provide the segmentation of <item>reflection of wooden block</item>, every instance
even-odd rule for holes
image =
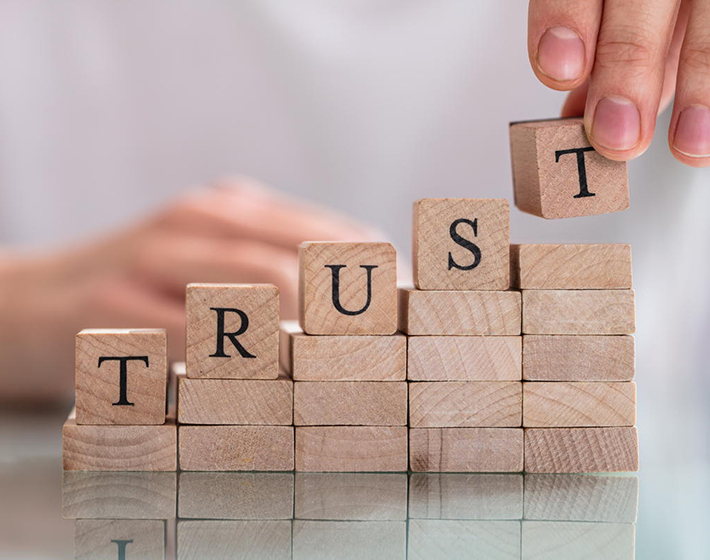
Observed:
[[[409,411],[410,427],[520,427],[522,418],[522,383],[518,382],[418,382],[409,384]]]
[[[626,244],[523,244],[510,246],[512,272],[511,277],[513,287],[525,289],[632,289],[632,273],[631,246]]]
[[[511,151],[515,197],[515,204],[520,210],[549,219],[583,216],[622,211],[629,207],[629,192],[626,162],[614,161],[605,158],[592,148],[585,133],[582,118],[573,118],[511,123],[510,129]]]
[[[524,335],[523,340],[523,379],[533,381],[630,381],[634,376],[634,338],[630,336],[566,336]]]
[[[523,429],[487,428],[431,428],[427,429],[409,429],[410,443],[410,467],[412,471],[427,472],[521,472],[523,468]]]
[[[415,473],[410,477],[409,498],[409,518],[440,519],[520,520],[523,516],[523,476],[518,474],[434,474]]]
[[[403,473],[297,473],[295,492],[295,518],[300,519],[323,520],[357,520],[366,521],[407,520],[407,475]]]
[[[392,335],[397,330],[396,269],[396,251],[389,243],[357,243],[311,242],[302,244],[299,249],[299,297],[300,323],[305,333],[315,335]]]
[[[281,322],[281,351],[282,367],[289,372],[295,381],[402,381],[406,379],[407,339],[402,333],[391,336],[312,336],[303,334],[296,322]]]
[[[573,335],[613,335],[632,334],[635,330],[634,290],[523,290],[523,334]]]
[[[192,472],[180,473],[179,498],[179,518],[200,519],[292,519],[293,513],[294,473]]]
[[[635,528],[633,524],[619,523],[546,522],[542,521],[525,521],[522,525],[522,559],[527,560],[535,560],[541,558],[548,560],[633,560],[635,556]]]
[[[293,470],[294,460],[294,437],[293,426],[189,426],[181,425],[179,429],[179,460],[181,470],[190,471],[284,471]]]
[[[246,560],[291,560],[291,544],[292,522],[284,520],[262,520],[240,521],[233,520],[203,521],[179,521],[177,529],[177,560],[231,560],[235,559]]]
[[[476,560],[521,560],[521,525],[519,521],[441,520],[427,519],[411,519],[409,523],[408,544],[408,559],[435,560],[467,559]]]
[[[638,470],[638,435],[635,427],[609,427],[605,428],[525,428],[525,471],[533,473],[573,473],[596,472],[632,472]]]
[[[165,329],[85,329],[76,336],[76,424],[112,424],[131,425],[164,424],[166,415],[167,349],[167,339]]]
[[[407,530],[405,521],[319,521],[295,520],[293,526],[293,560],[356,560],[368,558],[406,559],[406,538]]]
[[[510,286],[509,251],[510,235],[510,212],[508,200],[503,199],[422,199],[413,204],[413,273],[415,285],[422,290],[507,290]]]
[[[186,294],[186,317],[187,329],[186,352],[186,374],[190,378],[277,379],[278,373],[279,292],[275,286],[264,284],[188,284]]]
[[[148,560],[165,560],[165,522],[160,520],[94,520],[80,519],[75,522],[75,559],[98,560],[114,560],[118,558],[137,558]]]
[[[294,422],[296,426],[331,426],[338,425],[405,426],[407,422],[407,385],[406,381],[396,382],[341,381],[343,382],[295,382],[294,387]]]
[[[385,472],[390,471],[399,472],[406,471],[408,463],[407,450],[407,427],[337,426],[335,427],[296,427],[296,470],[309,472]]]
[[[525,382],[523,386],[523,427],[590,427],[633,426],[636,422],[636,384],[632,382],[615,383],[593,382]]]
[[[400,289],[400,330],[409,335],[449,335],[453,336],[482,335],[519,335],[521,331],[521,296],[519,292],[509,291],[426,291],[407,289]]]
[[[419,381],[520,381],[522,377],[522,337],[473,337],[435,336],[433,337],[411,337],[408,342],[408,380]]]

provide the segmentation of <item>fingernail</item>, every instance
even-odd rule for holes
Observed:
[[[598,144],[611,150],[624,151],[634,148],[640,140],[640,112],[634,103],[628,99],[621,97],[614,96],[603,98],[599,101],[595,110],[591,133],[593,140]]]
[[[582,75],[585,63],[585,47],[583,41],[575,31],[563,26],[558,26],[547,29],[540,41],[538,48],[538,66],[545,75],[557,81],[563,82],[576,80]]]
[[[679,116],[673,143],[675,149],[679,152],[690,157],[710,157],[710,108],[700,105],[693,105],[684,109]]]

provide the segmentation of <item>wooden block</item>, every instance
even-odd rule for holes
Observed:
[[[214,521],[202,520],[198,521],[179,521],[177,531],[177,560],[234,560],[291,560],[292,521],[282,520],[250,520],[246,521],[226,520]]]
[[[410,338],[408,342],[408,379],[415,381],[520,381],[522,377],[522,336],[511,336],[489,337],[423,336]]]
[[[290,426],[191,426],[181,425],[179,429],[179,460],[181,470],[188,471],[289,471],[294,469],[294,429]]]
[[[266,284],[188,284],[186,294],[186,315],[187,329],[186,352],[186,373],[188,378],[275,379],[279,376],[278,359],[279,315],[279,291],[275,286]]]
[[[158,520],[76,520],[75,525],[75,559],[96,560],[109,560],[135,558],[150,560],[165,560],[165,522]]]
[[[633,334],[635,330],[634,290],[524,290],[522,294],[523,298],[523,334],[572,335],[612,335]]]
[[[510,286],[509,252],[510,236],[510,210],[508,201],[504,199],[463,199],[445,198],[441,199],[423,199],[415,202],[413,209],[413,274],[415,285],[419,290],[507,290]]]
[[[438,474],[413,473],[410,479],[409,506],[409,517],[423,519],[519,520],[523,518],[523,476],[519,474]]]
[[[605,158],[592,148],[587,138],[581,118],[573,118],[511,123],[510,134],[515,203],[520,210],[548,219],[565,218],[609,213],[626,210],[629,205],[629,192],[626,162],[614,161]]]
[[[295,381],[405,381],[407,372],[407,337],[400,333],[390,336],[315,336],[305,335],[295,323],[286,321],[281,323],[281,362],[284,370],[290,372]]]
[[[635,556],[635,526],[631,524],[609,523],[551,522],[525,521],[522,525],[522,560],[535,560],[543,558],[547,560],[633,560]]]
[[[388,243],[361,243],[312,242],[302,244],[299,248],[299,302],[300,324],[305,333],[313,335],[392,335],[397,331],[396,254],[394,247]]]
[[[112,424],[131,425],[164,424],[166,415],[167,353],[167,337],[164,329],[85,329],[76,335],[76,424],[103,425]]]
[[[521,292],[507,291],[422,291],[403,288],[399,290],[400,316],[400,330],[409,335],[436,335],[465,336],[490,335],[519,335],[521,331]]]
[[[525,471],[532,473],[574,473],[597,472],[633,472],[638,470],[638,435],[636,427],[609,427],[605,428],[525,428]]]
[[[517,288],[529,289],[632,289],[632,269],[631,246],[627,244],[523,244],[510,246],[511,273],[512,285]]]
[[[416,382],[409,385],[409,424],[411,428],[432,427],[520,427],[522,419],[522,383],[518,382]]]
[[[630,336],[566,336],[524,335],[523,340],[523,379],[530,381],[629,381],[634,378],[635,368],[635,359],[634,338]]]
[[[378,382],[356,381],[329,382],[295,382],[294,387],[294,425],[299,426],[334,426],[338,425],[407,426],[407,385],[406,381],[396,382]]]
[[[407,452],[407,427],[402,427],[338,426],[334,427],[296,427],[296,470],[311,472],[402,472],[407,470],[408,461]]]
[[[289,520],[293,518],[294,496],[294,473],[254,473],[232,472],[185,472],[180,474],[179,499],[179,517],[183,519],[285,519]]]
[[[521,525],[519,521],[440,520],[428,519],[411,519],[409,523],[408,544],[408,559],[435,560],[468,559],[473,560],[521,560]]]
[[[323,521],[295,520],[293,524],[293,560],[357,560],[369,558],[381,558],[389,560],[406,559],[407,522],[401,521]]]
[[[582,427],[633,426],[636,422],[636,384],[632,382],[611,383],[601,382],[525,382],[523,386],[523,427],[563,428]]]
[[[639,489],[637,476],[609,476],[562,474],[530,474],[525,476],[525,519],[530,520],[623,523],[635,523],[637,518]]]
[[[429,428],[427,429],[410,429],[409,434],[410,470],[417,472],[521,472],[523,468],[523,430],[518,428]]]

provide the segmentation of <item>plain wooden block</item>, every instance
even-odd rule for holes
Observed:
[[[392,335],[397,331],[396,254],[393,245],[386,243],[309,242],[299,246],[299,305],[300,323],[304,332],[311,335]]]
[[[510,237],[510,210],[508,201],[504,199],[464,199],[445,198],[441,199],[421,199],[413,204],[413,276],[416,287],[421,290],[507,290],[510,286],[509,251]]]
[[[577,336],[523,335],[523,379],[529,381],[599,381],[620,382],[633,380],[635,372],[635,345],[633,336]]]
[[[521,472],[523,468],[523,430],[519,428],[432,428],[420,429],[414,428],[409,430],[410,469],[415,472]]]
[[[279,376],[278,359],[279,319],[279,290],[271,284],[188,284],[186,292],[186,373],[189,378],[255,379],[275,379]]]
[[[75,521],[75,559],[92,560],[114,560],[118,558],[138,558],[146,560],[165,560],[165,522],[158,520],[98,520],[84,519]]]
[[[299,382],[294,383],[294,425],[299,426],[335,426],[339,425],[394,426],[407,426],[407,382],[349,381],[327,382]]]
[[[164,424],[166,415],[167,355],[167,337],[164,329],[84,329],[76,335],[76,423],[82,425],[106,425],[110,424],[131,425]]]
[[[332,427],[296,427],[296,471],[310,472],[403,472],[407,470],[408,461],[407,452],[407,428],[403,426],[385,427],[353,426],[336,426]]]
[[[406,473],[297,473],[295,481],[295,515],[296,519],[321,520],[345,520],[368,521],[407,520],[407,492],[408,482]]]
[[[389,560],[406,559],[406,549],[407,529],[405,521],[329,521],[295,520],[293,524],[293,560],[356,560],[374,558],[381,558]]]
[[[515,203],[520,210],[548,219],[565,218],[609,213],[626,210],[629,205],[629,190],[626,162],[612,161],[602,156],[592,148],[587,138],[582,118],[572,118],[510,123],[510,135]]]
[[[294,473],[200,472],[185,472],[180,474],[179,497],[179,518],[184,519],[292,519],[294,504]]]
[[[285,371],[289,372],[295,381],[402,381],[406,379],[407,369],[407,337],[400,333],[390,336],[350,336],[344,335],[322,336],[305,335],[295,321],[282,321],[281,326],[281,364]]]
[[[517,521],[444,520],[426,519],[411,519],[409,523],[408,542],[408,559],[435,560],[521,560],[521,523]]]
[[[401,288],[399,292],[400,318],[400,330],[409,335],[454,336],[521,335],[521,293],[512,291],[426,291]]]
[[[614,335],[633,334],[635,330],[635,307],[633,290],[522,290],[523,304],[522,321],[524,334],[570,335]]]
[[[408,379],[414,381],[520,381],[522,377],[522,337],[518,336],[483,337],[469,336],[423,336],[410,338],[408,342]]]
[[[409,424],[411,428],[434,427],[520,427],[522,419],[522,382],[414,382],[409,384]]]
[[[604,428],[525,428],[525,471],[531,473],[569,473],[602,472],[633,472],[638,470],[638,435],[636,427],[608,427]]]
[[[292,522],[284,520],[191,520],[179,522],[177,528],[177,560],[183,560],[291,560]]]
[[[179,461],[181,470],[188,471],[289,471],[294,469],[294,428],[290,426],[193,426],[181,425],[179,429]]]
[[[512,285],[518,289],[632,289],[632,269],[631,246],[627,244],[522,244],[510,246],[511,274]]]
[[[463,474],[415,473],[410,476],[409,499],[409,518],[432,519],[520,520],[523,516],[523,474]]]
[[[635,528],[634,524],[612,523],[524,521],[522,525],[522,560],[635,560]]]

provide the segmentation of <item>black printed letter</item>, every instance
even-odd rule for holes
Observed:
[[[457,233],[457,226],[462,223],[470,225],[473,231],[473,236],[477,238],[477,219],[471,220],[461,218],[454,221],[450,227],[450,235],[454,242],[468,250],[474,255],[474,261],[469,265],[462,266],[456,263],[451,253],[448,254],[448,270],[454,268],[465,271],[474,269],[481,263],[481,251],[478,246]]]
[[[564,150],[559,150],[555,152],[555,163],[559,162],[560,157],[567,154],[575,153],[577,158],[577,163],[580,192],[573,197],[576,198],[582,198],[595,196],[595,193],[590,193],[588,189],[585,160],[584,152],[594,151],[594,147],[581,148]]]
[[[130,356],[126,357],[99,357],[98,362],[99,369],[103,363],[109,361],[119,361],[119,372],[120,376],[119,381],[119,386],[120,392],[118,402],[112,403],[113,406],[122,406],[120,405],[134,406],[134,403],[128,401],[127,396],[127,367],[129,361],[142,361],[146,367],[149,367],[149,358],[146,356]]]
[[[360,310],[354,311],[350,311],[343,308],[340,302],[340,270],[348,265],[325,265],[326,268],[330,268],[332,272],[332,299],[334,307],[341,313],[350,316],[355,316],[363,313],[370,307],[372,292],[372,270],[379,267],[376,265],[361,265],[360,268],[366,269],[367,279],[367,297],[366,302]]]
[[[248,328],[249,324],[248,316],[242,310],[226,308],[209,308],[217,313],[217,332],[216,349],[214,354],[209,357],[230,358],[231,356],[225,353],[224,346],[224,338],[228,338],[243,358],[256,358],[256,356],[248,352],[237,339],[237,336],[244,334]],[[240,327],[236,332],[230,333],[225,333],[225,315],[227,312],[234,313],[240,317],[241,323]]]

